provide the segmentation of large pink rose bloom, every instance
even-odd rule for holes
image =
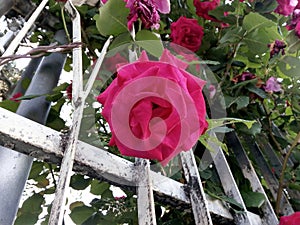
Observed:
[[[278,225],[299,225],[300,223],[300,212],[295,212],[294,214],[287,216],[282,216],[280,219],[280,224]]]
[[[149,159],[160,161],[162,165],[166,165],[169,161],[181,151],[187,151],[196,143],[200,135],[206,130],[208,125],[205,119],[206,113],[205,102],[202,93],[202,89],[205,84],[204,81],[190,74],[184,70],[188,65],[172,55],[166,49],[159,61],[149,61],[145,51],[137,62],[131,63],[118,68],[117,77],[105,91],[96,98],[104,107],[102,114],[109,124],[112,132],[112,138],[109,144],[117,146],[122,154],[124,155]]]
[[[274,12],[275,12],[282,15],[287,16],[291,15],[293,12],[298,3],[298,0],[277,0],[278,4],[278,5]]]

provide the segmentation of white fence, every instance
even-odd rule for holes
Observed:
[[[225,194],[240,203],[244,209],[244,213],[235,213],[224,206],[221,201],[213,199],[205,194],[192,150],[181,154],[180,158],[187,183],[183,184],[150,170],[149,160],[138,159],[133,163],[110,153],[103,149],[100,149],[78,140],[79,129],[83,111],[84,101],[96,76],[97,66],[85,88],[82,88],[82,50],[80,46],[73,49],[73,103],[74,109],[73,122],[68,139],[63,134],[4,109],[0,108],[0,144],[5,147],[44,161],[61,164],[60,177],[50,217],[49,224],[61,224],[65,208],[64,208],[72,170],[95,178],[102,179],[116,184],[136,186],[139,224],[156,224],[154,198],[161,201],[166,200],[170,204],[192,208],[196,224],[218,224],[218,221],[223,220],[229,224],[250,225],[267,224],[277,224],[278,220],[250,161],[244,151],[236,152],[244,176],[251,181],[252,189],[265,195],[266,200],[262,208],[263,216],[261,217],[248,211],[242,198],[224,154],[220,147],[211,142],[211,147],[216,151],[208,153],[212,159],[219,175]],[[15,50],[47,3],[48,0],[44,0],[36,9],[19,33],[14,39],[6,50],[3,56],[14,54]],[[81,42],[80,21],[80,16],[75,7],[68,1],[65,5],[65,9],[72,19],[73,25],[73,42]],[[110,38],[101,53],[103,57],[109,44]],[[286,200],[285,205],[288,212],[293,212]],[[103,58],[99,57],[98,61],[100,65]]]

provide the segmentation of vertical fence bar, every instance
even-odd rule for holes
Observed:
[[[212,220],[209,212],[208,205],[205,195],[196,163],[192,150],[187,151],[189,152],[184,152],[180,153],[183,168],[186,180],[187,180],[189,191],[192,208],[196,225],[213,225]]]
[[[137,198],[138,214],[138,218],[139,224],[148,225],[156,225],[155,207],[154,200],[152,183],[150,177],[150,165],[149,160],[144,159],[136,158],[135,167],[135,173],[137,189]]]
[[[80,123],[82,118],[84,105],[84,100],[82,99],[83,91],[82,64],[82,47],[80,46],[73,49],[73,74],[72,97],[72,101],[74,109],[71,128],[69,137],[69,141],[65,151],[60,170],[60,176],[58,184],[56,189],[55,198],[52,204],[52,208],[50,214],[49,225],[59,225],[63,223],[63,219],[66,201],[66,195],[69,188],[70,179],[75,157],[75,153],[77,146],[78,139],[80,127]],[[81,26],[80,17],[79,13],[70,1],[66,1],[65,8],[69,14],[72,20],[73,28],[73,42],[81,42]]]

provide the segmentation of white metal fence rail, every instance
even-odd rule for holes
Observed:
[[[187,184],[183,184],[150,170],[149,160],[137,159],[135,164],[108,152],[78,140],[79,129],[85,100],[97,73],[110,40],[110,38],[105,46],[85,89],[83,89],[82,78],[82,52],[81,47],[73,48],[73,103],[74,111],[71,132],[67,144],[62,134],[49,128],[10,112],[0,107],[0,145],[8,147],[14,150],[51,163],[61,163],[60,180],[56,191],[56,195],[50,216],[49,224],[54,225],[62,223],[66,197],[72,169],[89,176],[128,185],[134,184],[137,188],[139,224],[156,224],[154,205],[154,196],[168,199],[176,204],[191,205],[196,224],[213,225],[212,215],[217,215],[241,225],[274,224],[278,222],[268,199],[263,207],[264,214],[262,218],[248,211],[246,207],[221,149],[213,143],[209,143],[215,151],[210,153],[219,175],[226,194],[234,199],[244,207],[244,214],[233,214],[218,200],[213,200],[205,194],[203,188],[192,150],[181,154],[181,160]],[[43,0],[3,55],[7,56],[13,53],[47,3],[47,0]],[[80,21],[80,15],[69,0],[65,5],[65,9],[72,19],[73,25],[73,42],[81,42]],[[244,174],[252,183],[253,189],[266,195],[245,153],[241,153],[244,161],[248,169],[243,169]],[[67,146],[65,150],[61,148]]]

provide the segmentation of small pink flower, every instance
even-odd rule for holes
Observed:
[[[295,213],[288,216],[282,216],[280,219],[280,224],[278,225],[299,225],[300,223],[300,212],[295,212]]]
[[[270,47],[270,58],[274,57],[276,55],[280,54],[285,55],[285,50],[284,50],[286,46],[285,42],[280,40],[275,40],[273,43],[269,44],[268,45],[269,49]]]
[[[16,102],[20,102],[20,100],[16,100],[19,98],[23,96],[23,94],[19,92],[16,93],[9,99]]]
[[[158,29],[159,27],[160,17],[158,13],[158,11],[165,14],[170,12],[170,1],[168,0],[124,0],[128,3],[126,3],[126,7],[130,9],[130,13],[128,17],[128,21],[127,25],[129,30],[132,30],[133,25],[139,18],[142,22],[143,27],[147,29],[152,28]]]
[[[125,196],[117,196],[119,197],[114,197],[114,198],[116,201],[125,199],[127,197]]]
[[[279,83],[275,77],[270,77],[267,81],[265,86],[263,87],[266,92],[270,92],[270,93],[282,91],[280,83]]]
[[[239,83],[247,80],[251,80],[256,78],[256,75],[252,73],[248,72],[243,72],[243,73],[236,76],[231,80],[235,83]]]
[[[287,16],[291,15],[293,12],[295,8],[298,4],[298,0],[277,0],[278,4],[278,5],[274,12],[275,12],[282,15]]]

